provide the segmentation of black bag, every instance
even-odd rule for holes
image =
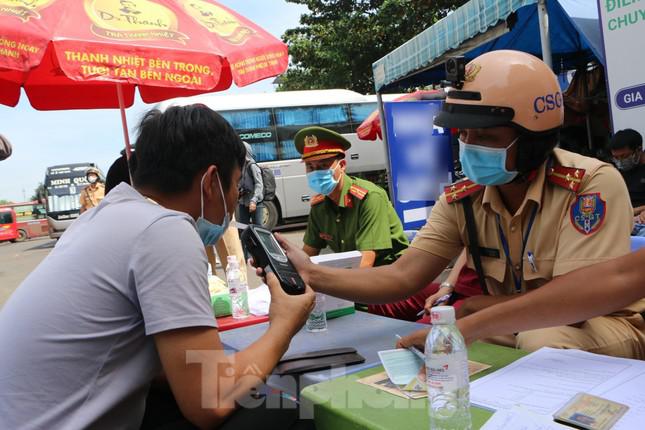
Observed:
[[[253,173],[250,167],[254,163],[260,170],[263,183],[263,196],[262,201],[273,200],[275,197],[276,184],[275,177],[272,170],[266,167],[260,166],[254,161],[247,161],[245,164],[240,182],[240,196],[243,196],[249,193],[253,193],[254,187],[254,182]]]

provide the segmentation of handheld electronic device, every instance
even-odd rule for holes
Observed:
[[[241,238],[247,249],[252,256],[257,266],[262,268],[267,272],[267,268],[271,270],[277,277],[284,291],[288,294],[295,295],[304,293],[306,288],[304,282],[291,263],[273,235],[270,231],[255,225],[249,225],[242,233]]]

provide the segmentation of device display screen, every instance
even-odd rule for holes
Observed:
[[[258,236],[262,243],[269,253],[278,255],[286,257],[282,249],[277,242],[271,233],[262,231],[260,230],[256,230]]]

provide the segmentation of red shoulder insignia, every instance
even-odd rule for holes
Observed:
[[[484,186],[475,183],[468,179],[465,179],[448,186],[444,188],[444,192],[446,196],[446,199],[449,204],[456,202],[467,196],[471,195],[480,190],[484,188]]]
[[[324,201],[325,197],[325,196],[321,194],[316,194],[311,200],[310,205],[313,206],[314,206]]]
[[[574,168],[557,165],[553,166],[547,168],[546,176],[549,182],[573,192],[577,194],[578,191],[581,185],[582,180],[585,175],[585,169]]]
[[[349,193],[360,200],[363,200],[369,191],[368,190],[357,185],[352,185],[349,189]]]

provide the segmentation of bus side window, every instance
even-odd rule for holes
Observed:
[[[353,133],[347,106],[339,103],[338,105],[330,105],[299,107],[274,108],[279,144],[279,154],[281,160],[296,159],[300,157],[300,155],[295,148],[293,141],[295,134],[301,129],[308,126],[321,126],[330,129],[339,133]]]
[[[234,127],[241,140],[248,142],[252,147],[256,162],[273,161],[278,160],[278,151],[276,135],[272,115],[270,109],[248,109],[250,110],[226,111],[222,111],[218,112]]]
[[[351,119],[354,126],[357,127],[374,111],[378,108],[377,103],[354,103],[349,105],[350,109]]]

